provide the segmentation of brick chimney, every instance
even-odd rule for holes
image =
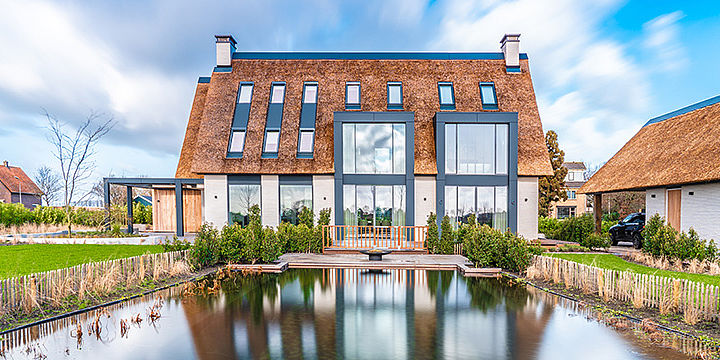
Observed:
[[[502,51],[504,56],[506,67],[506,71],[509,73],[520,73],[520,55],[519,46],[520,42],[519,40],[520,34],[505,34],[500,42]]]
[[[236,40],[230,35],[216,35],[216,66],[231,66],[232,55],[235,51]]]

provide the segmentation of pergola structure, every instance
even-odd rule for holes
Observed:
[[[110,204],[110,185],[116,185],[125,186],[127,195],[126,199],[128,223],[128,232],[132,234],[133,228],[133,211],[132,200],[133,202],[132,191],[133,187],[148,188],[152,189],[153,187],[160,186],[165,187],[170,186],[174,187],[175,191],[176,223],[176,232],[177,236],[184,236],[183,215],[183,186],[188,185],[200,185],[204,183],[203,179],[181,178],[104,178],[103,182],[104,192],[104,206],[109,212]]]

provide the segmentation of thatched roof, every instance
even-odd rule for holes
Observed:
[[[707,100],[650,120],[645,126],[587,181],[580,191],[584,193],[596,193],[643,189],[694,183],[720,181],[720,100],[720,95]]]
[[[552,175],[526,54],[521,54],[521,73],[507,74],[501,53],[477,58],[472,54],[460,54],[453,58],[407,58],[401,53],[382,59],[363,58],[359,55],[330,59],[299,53],[288,53],[288,58],[278,59],[278,53],[234,53],[231,72],[214,71],[208,83],[198,84],[176,175],[180,177],[193,177],[202,174],[224,173],[235,174],[251,173],[272,174],[334,174],[333,147],[333,112],[344,111],[345,81],[360,81],[362,85],[362,111],[387,111],[386,86],[387,81],[402,81],[404,111],[415,112],[415,174],[436,174],[435,136],[434,115],[440,110],[437,83],[441,81],[453,81],[456,101],[456,112],[469,112],[483,111],[480,99],[479,82],[491,81],[495,83],[499,109],[486,111],[519,112],[518,172],[520,176]],[[314,159],[300,159],[296,158],[303,82],[316,80],[319,84]],[[260,158],[271,84],[274,80],[287,83],[279,153],[277,159]],[[238,86],[241,81],[255,82],[243,156],[239,159],[226,157]]]

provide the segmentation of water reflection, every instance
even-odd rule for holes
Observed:
[[[13,335],[7,339],[24,338],[26,342],[3,340],[9,358],[31,357],[25,351],[28,346],[39,346],[49,358],[145,358],[247,359],[251,358],[324,359],[433,359],[440,358],[523,359],[594,358],[685,358],[681,354],[615,331],[595,321],[587,320],[582,310],[575,304],[506,280],[488,279],[466,279],[455,272],[396,270],[389,271],[347,270],[305,270],[295,269],[281,274],[234,276],[206,285],[214,290],[189,295],[179,288],[165,294],[166,302],[159,320],[132,326],[125,337],[119,336],[119,320],[145,313],[153,302],[152,298],[130,302],[110,310],[111,317],[104,320],[101,340],[86,336],[81,346],[74,346],[70,333],[76,328],[75,323],[85,324],[94,318],[91,314],[29,329],[33,337]]]

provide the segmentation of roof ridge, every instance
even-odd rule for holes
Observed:
[[[667,113],[650,119],[643,126],[643,127],[666,120],[675,117],[697,110],[701,109],[708,106],[720,103],[720,95],[718,95],[704,100],[684,107]]]
[[[454,60],[458,59],[475,60],[503,60],[505,55],[501,52],[465,52],[461,51],[451,52],[423,51],[237,51],[232,54],[232,59],[328,59],[332,60],[336,59],[341,60],[404,60]],[[520,59],[525,60],[529,59],[527,53],[519,53]]]

